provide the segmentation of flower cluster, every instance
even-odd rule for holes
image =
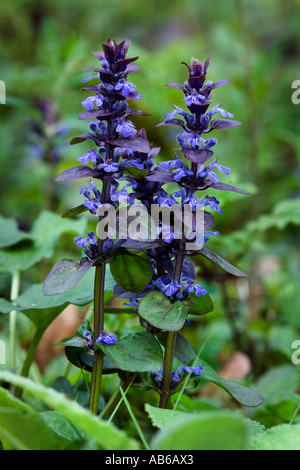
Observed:
[[[71,144],[92,141],[92,146],[76,159],[80,165],[64,171],[56,180],[87,179],[86,184],[80,187],[80,193],[84,198],[83,203],[69,211],[72,215],[87,211],[94,215],[98,228],[98,233],[88,232],[86,237],[75,237],[76,245],[83,249],[86,257],[76,261],[63,260],[54,267],[44,284],[46,295],[61,292],[60,282],[64,275],[67,279],[65,291],[70,290],[91,267],[95,267],[94,300],[94,333],[89,330],[84,332],[84,346],[93,351],[95,343],[114,344],[117,340],[117,336],[104,330],[105,301],[104,297],[106,265],[110,263],[110,271],[116,282],[112,292],[117,297],[130,300],[125,303],[138,313],[142,326],[147,329],[146,336],[162,328],[161,337],[167,337],[164,347],[164,369],[154,372],[154,379],[161,391],[161,407],[166,408],[172,387],[179,383],[184,373],[201,375],[202,366],[191,367],[183,363],[176,372],[172,372],[174,355],[176,350],[176,332],[188,323],[187,316],[194,303],[199,306],[198,298],[207,294],[206,288],[196,281],[196,269],[191,257],[195,253],[205,256],[237,276],[245,275],[203,245],[208,241],[211,235],[218,235],[218,231],[212,229],[214,225],[214,216],[208,210],[222,214],[219,199],[209,192],[215,190],[244,191],[219,181],[220,174],[229,175],[230,168],[220,164],[213,151],[217,143],[216,139],[207,135],[216,130],[227,129],[240,125],[231,112],[227,111],[219,104],[211,108],[212,91],[229,80],[205,81],[210,58],[203,63],[193,57],[190,65],[185,64],[188,70],[188,78],[183,85],[173,82],[167,84],[184,92],[183,101],[187,110],[175,106],[158,126],[175,125],[182,129],[176,138],[180,147],[171,159],[157,163],[155,159],[160,149],[149,143],[144,129],[137,130],[132,116],[146,113],[129,107],[128,101],[137,101],[142,97],[128,76],[140,68],[134,63],[139,57],[126,58],[130,41],[115,42],[109,39],[102,46],[103,51],[93,53],[100,63],[99,68],[86,68],[94,74],[83,79],[83,83],[96,80],[96,84],[85,86],[82,90],[89,91],[89,96],[82,100],[83,111],[78,118],[88,120],[89,131],[72,139]],[[152,205],[169,211],[169,222],[161,212],[155,224],[155,236],[135,238],[127,232],[125,238],[120,229],[124,214],[136,205],[143,205],[144,215],[152,217]],[[98,381],[103,369],[103,358],[94,353],[89,409],[97,413],[100,389]],[[103,236],[104,214],[108,207],[112,207],[116,220],[115,228],[108,224],[107,237]],[[192,254],[189,247],[195,241],[201,245]],[[176,183],[176,191],[168,192],[168,183]],[[134,356],[124,348],[124,355],[128,354],[128,361],[134,361]],[[201,227],[197,224],[200,207],[203,217]],[[141,225],[150,225],[146,216]],[[153,342],[158,341],[159,334],[152,337]],[[182,219],[186,208],[189,216]],[[131,223],[127,216],[126,223]],[[222,116],[215,118],[216,113]],[[155,312],[152,316],[152,306]]]
[[[220,104],[208,109],[211,104],[212,91],[222,85],[226,84],[229,80],[221,80],[214,82],[209,81],[205,82],[207,69],[211,59],[206,60],[204,64],[193,57],[190,66],[184,63],[188,67],[189,76],[184,86],[175,82],[168,83],[168,85],[183,91],[185,104],[188,109],[188,112],[174,105],[174,110],[165,115],[165,120],[158,126],[173,125],[180,126],[184,130],[177,137],[183,157],[179,157],[176,153],[173,159],[160,164],[162,170],[159,179],[168,182],[172,181],[177,182],[181,190],[172,196],[180,195],[183,204],[188,204],[194,209],[196,205],[208,206],[220,213],[222,212],[216,197],[207,195],[202,198],[196,197],[196,192],[212,188],[217,189],[229,189],[228,185],[219,182],[219,173],[229,174],[230,168],[220,164],[216,157],[208,164],[214,153],[211,149],[217,144],[217,140],[213,138],[208,138],[207,134],[217,129],[228,129],[242,124],[232,119],[234,115],[222,108]],[[149,177],[153,180],[157,179],[158,175],[154,173]],[[212,119],[218,112],[222,118]],[[184,119],[174,118],[177,114]],[[236,188],[230,187],[234,190],[241,191]]]
[[[241,192],[243,191],[219,181],[219,174],[229,175],[230,168],[220,164],[211,149],[217,144],[217,140],[213,138],[207,138],[206,134],[218,129],[226,129],[240,125],[240,122],[232,120],[233,114],[225,110],[219,104],[209,110],[213,90],[230,80],[221,80],[214,82],[206,81],[206,74],[210,59],[204,63],[192,58],[190,67],[186,64],[188,71],[188,79],[183,86],[174,82],[167,84],[184,92],[184,101],[187,111],[175,106],[173,111],[166,114],[165,120],[157,126],[170,125],[175,125],[184,129],[176,138],[181,146],[182,158],[176,152],[173,159],[155,164],[149,158],[149,165],[144,167],[147,171],[145,177],[132,178],[131,185],[133,189],[132,198],[138,198],[148,209],[153,204],[158,204],[162,207],[172,208],[177,205],[189,205],[193,215],[192,226],[176,228],[176,224],[165,226],[161,221],[157,229],[162,243],[147,252],[148,257],[153,267],[153,280],[144,291],[135,295],[134,302],[152,290],[158,290],[162,292],[173,302],[186,299],[193,292],[197,297],[206,294],[205,287],[195,283],[195,273],[192,262],[185,257],[180,276],[175,279],[174,274],[176,253],[182,249],[182,242],[185,236],[184,228],[188,228],[193,232],[196,208],[199,207],[222,213],[219,200],[215,196],[208,194],[198,198],[198,192],[210,189],[222,189]],[[214,217],[204,210],[204,233],[196,233],[196,241],[201,244],[206,243],[211,235],[218,235],[219,232],[210,230],[214,224]],[[162,186],[171,182],[177,183],[178,189],[172,193],[168,193]],[[218,119],[212,119],[218,113],[222,116]],[[174,118],[179,114],[183,119]],[[188,253],[183,252],[184,256]]]
[[[74,168],[67,172],[66,179],[85,177],[93,178],[85,186],[81,186],[80,195],[84,195],[83,207],[93,214],[97,214],[97,210],[104,204],[111,204],[116,208],[120,202],[128,202],[131,196],[127,190],[132,187],[130,183],[126,184],[119,190],[119,182],[126,179],[131,181],[128,171],[143,169],[152,165],[153,153],[158,153],[150,147],[144,130],[137,131],[129,116],[139,114],[146,114],[141,111],[130,109],[127,100],[139,100],[143,95],[139,94],[135,85],[128,80],[128,75],[138,70],[140,66],[133,64],[139,57],[126,58],[130,41],[124,41],[118,44],[114,41],[108,40],[106,44],[102,44],[103,52],[97,52],[93,53],[100,62],[100,68],[85,68],[96,73],[81,80],[85,83],[93,79],[98,79],[100,83],[84,87],[83,90],[93,93],[83,100],[81,104],[87,110],[79,115],[79,119],[87,119],[90,131],[75,138],[70,143],[78,143],[89,139],[95,144],[76,159],[83,166]],[[87,238],[76,237],[75,241],[78,246],[84,248],[85,253],[92,261],[111,251],[111,240],[107,243],[99,243],[95,234],[89,233]],[[98,188],[94,181],[102,181],[102,190]],[[134,191],[139,192],[138,184],[133,182]]]

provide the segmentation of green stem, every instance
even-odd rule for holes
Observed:
[[[104,293],[105,271],[105,265],[104,263],[96,267],[94,287],[94,333],[95,339],[99,337],[104,328]],[[103,354],[99,349],[95,354],[93,364],[91,383],[89,406],[89,410],[96,414],[97,414],[100,394],[103,365]]]
[[[16,366],[16,339],[17,331],[16,333],[17,319],[17,311],[10,311],[9,323],[10,329],[10,367],[13,368]],[[20,272],[18,271],[13,273],[12,277],[11,290],[10,299],[12,302],[17,298],[19,294],[20,282]]]
[[[105,264],[104,262],[96,268],[94,290],[94,336],[96,340],[104,329],[104,294],[105,272]],[[92,413],[97,414],[100,394],[103,368],[104,353],[99,349],[95,354],[93,364],[90,393],[89,404],[89,409]],[[101,203],[104,204],[108,201],[111,188],[111,178],[107,177],[103,182],[101,198]],[[108,159],[113,158],[114,147],[107,143],[106,146],[106,153]],[[110,118],[107,123],[108,127],[107,133],[110,138],[112,131],[112,121]],[[103,240],[98,238],[98,243],[99,253],[102,253]],[[111,110],[114,103],[110,103]],[[101,224],[101,216],[99,219],[99,224]]]
[[[106,415],[115,414],[115,410],[117,409],[117,406],[120,401],[121,396],[120,389],[117,389],[111,397],[99,415],[100,419],[104,417]],[[120,384],[121,387],[123,391],[127,392],[132,383],[137,375],[137,371],[131,375],[127,381]]]
[[[172,375],[173,359],[174,348],[176,339],[176,332],[169,331],[167,335],[167,339],[165,349],[164,362],[163,373],[163,377],[161,391],[159,407],[164,409],[167,408],[170,395],[171,375]]]
[[[163,377],[161,391],[159,408],[167,408],[169,399],[171,394],[171,381],[173,364],[175,343],[176,343],[176,332],[170,331],[167,334],[167,338],[165,348],[164,362],[163,371]],[[180,284],[182,266],[184,258],[184,248],[185,242],[183,238],[180,243],[179,251],[177,255],[176,260],[173,279]]]

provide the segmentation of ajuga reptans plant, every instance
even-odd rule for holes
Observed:
[[[130,41],[117,42],[109,40],[102,46],[103,51],[93,53],[100,62],[99,68],[87,68],[95,73],[82,81],[96,80],[100,83],[82,88],[90,94],[81,103],[86,110],[78,116],[88,121],[89,131],[72,139],[71,145],[92,140],[92,146],[77,157],[78,165],[64,171],[56,180],[60,181],[83,179],[86,183],[79,188],[84,199],[82,204],[67,211],[63,217],[74,216],[88,210],[94,217],[96,230],[74,240],[85,255],[77,260],[62,260],[53,267],[44,284],[44,294],[51,295],[66,292],[74,287],[89,270],[94,269],[94,318],[92,324],[86,318],[74,337],[64,340],[67,358],[74,364],[91,372],[89,409],[94,413],[98,412],[102,374],[119,374],[123,388],[130,384],[154,388],[160,397],[159,406],[166,409],[172,395],[188,382],[196,387],[203,378],[212,379],[211,368],[198,358],[180,331],[189,322],[188,314],[201,315],[213,310],[213,304],[203,285],[197,281],[193,255],[203,255],[233,275],[247,276],[204,245],[211,235],[218,235],[217,230],[211,230],[214,225],[213,212],[223,213],[214,190],[244,191],[219,181],[219,173],[227,175],[230,169],[218,162],[212,149],[218,141],[206,135],[213,131],[238,126],[239,122],[219,105],[211,107],[212,91],[229,80],[205,81],[209,60],[203,63],[193,58],[187,67],[189,79],[182,85],[172,82],[168,83],[184,93],[185,110],[175,106],[160,125],[175,125],[182,129],[177,138],[180,147],[171,160],[161,162],[156,158],[160,149],[149,143],[145,129],[136,130],[133,116],[147,114],[130,107],[129,103],[138,101],[142,96],[128,77],[140,67],[134,63],[139,57],[126,58]],[[119,338],[116,333],[105,329],[105,314],[126,312],[138,316],[142,330]],[[104,296],[108,276],[114,280],[113,295],[123,300],[123,308],[111,308],[105,305]],[[165,185],[172,182],[177,185],[176,191],[168,192]],[[260,403],[260,398],[252,391],[251,405]],[[114,400],[109,401],[100,416],[111,410]],[[153,208],[159,209],[153,226]],[[200,229],[196,219],[200,213],[202,223]],[[189,217],[181,217],[186,209]],[[215,114],[220,114],[222,118],[214,118]],[[170,217],[166,223],[165,213]]]

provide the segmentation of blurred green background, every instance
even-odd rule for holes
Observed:
[[[159,159],[170,159],[177,146],[175,128],[156,126],[172,108],[172,103],[183,107],[182,92],[164,85],[170,81],[184,82],[187,70],[180,62],[189,62],[192,56],[204,61],[208,57],[212,58],[207,78],[213,80],[228,78],[232,82],[214,91],[213,104],[220,103],[244,124],[229,131],[219,131],[215,154],[223,165],[231,167],[230,175],[220,179],[249,191],[252,196],[243,196],[233,193],[217,193],[224,213],[216,216],[215,230],[220,230],[220,236],[211,238],[209,246],[248,274],[248,279],[237,280],[202,260],[197,260],[200,277],[215,301],[215,312],[194,322],[200,326],[186,332],[197,349],[209,337],[203,353],[216,367],[238,350],[251,361],[251,378],[256,379],[273,367],[287,366],[290,375],[292,342],[300,337],[300,260],[299,245],[300,223],[300,145],[299,128],[300,106],[292,103],[292,81],[300,79],[300,0],[174,0],[168,3],[164,0],[90,0],[75,2],[68,0],[12,0],[1,4],[0,18],[1,56],[0,79],[6,83],[6,105],[0,105],[1,177],[1,215],[16,219],[21,229],[29,230],[43,208],[60,214],[79,203],[78,183],[54,183],[54,179],[62,170],[77,164],[75,159],[85,151],[85,144],[71,147],[68,140],[86,128],[86,123],[76,119],[82,110],[81,102],[88,94],[80,91],[82,78],[88,75],[82,68],[97,66],[97,59],[89,52],[100,50],[100,44],[109,38],[117,40],[131,39],[130,56],[139,55],[142,68],[131,77],[139,92],[146,95],[135,106],[153,116],[149,117],[132,117],[136,126],[146,128],[149,140],[161,148]],[[54,261],[35,267],[22,278],[23,289],[31,282],[42,282],[45,274]],[[70,236],[60,242],[55,257],[55,262],[67,253],[69,258],[79,256]],[[9,292],[10,277],[4,273],[0,277],[3,297]],[[116,326],[127,330],[114,319]]]

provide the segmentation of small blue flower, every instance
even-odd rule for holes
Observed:
[[[211,196],[205,196],[202,201],[204,205],[209,205],[210,209],[215,209],[218,213],[222,214],[222,211],[220,207],[219,206],[220,202],[215,198],[217,197]]]
[[[203,144],[202,149],[204,150],[208,150],[212,147],[217,144],[217,140],[214,138],[209,138],[211,139],[207,139]]]
[[[158,193],[156,202],[162,207],[166,207],[164,206],[170,207],[175,204],[177,204],[177,202],[173,195],[168,195],[166,191],[165,191],[161,188]]]
[[[162,239],[167,243],[171,243],[174,239],[182,239],[183,234],[181,229],[179,230],[173,226],[165,225],[163,224],[157,228],[157,233],[162,235]]]
[[[187,117],[188,115],[188,113],[183,110],[175,105],[173,105],[174,109],[174,110],[169,113],[168,112],[165,116],[165,121],[172,119],[173,119],[176,114],[178,114],[184,117]]]
[[[174,174],[175,174],[174,179],[175,181],[179,181],[181,178],[194,175],[193,174],[193,171],[179,159],[177,159],[176,164],[177,168],[171,172]]]
[[[225,110],[218,105],[214,107],[207,113],[207,116],[211,117],[213,115],[217,113],[219,113],[224,117],[228,117],[233,118],[234,116],[233,114]]]
[[[183,201],[183,204],[187,204],[188,203],[191,207],[193,210],[197,205],[201,204],[199,205],[203,204],[203,200],[204,199],[200,200],[195,196],[195,193],[191,193],[187,195]]]
[[[121,78],[115,86],[115,88],[116,90],[121,92],[123,95],[127,96],[132,93],[135,92],[136,88],[137,87],[133,84],[129,82],[124,78]]]
[[[199,133],[192,131],[194,132],[184,132],[178,136],[177,137],[178,140],[181,145],[187,148],[189,146],[194,149],[201,146],[203,141],[205,144],[206,140],[205,139],[201,137]]]
[[[165,295],[170,296],[171,296],[177,292],[181,288],[181,284],[174,280],[173,279],[170,283],[165,286],[165,290],[164,291]]]
[[[92,75],[94,76],[90,76],[85,78],[80,81],[83,83],[85,83],[92,79],[97,78],[98,78],[98,75]]]
[[[176,372],[173,371],[171,375],[171,387],[175,387],[180,381],[182,379],[182,375],[184,371],[198,376],[201,375],[202,369],[203,371],[203,366],[185,366],[186,362],[183,362],[178,368]],[[163,376],[163,372],[164,371],[160,370],[152,373],[154,380],[158,386],[160,388],[161,388]]]
[[[198,284],[195,284],[195,281],[191,279],[189,279],[184,289],[184,292],[188,292],[190,293],[194,292],[197,297],[201,297],[199,296],[204,295],[208,292],[200,285]]]
[[[81,102],[82,106],[88,109],[88,111],[91,111],[93,108],[95,103],[97,105],[95,106],[101,107],[103,104],[104,100],[100,93],[96,96],[92,96],[87,98]]]
[[[217,163],[217,160],[214,160],[211,164],[207,166],[203,165],[200,165],[198,169],[198,175],[200,178],[204,178],[208,177],[213,183],[217,183],[219,180],[218,175],[213,171],[212,170],[216,168],[220,173],[224,173],[223,172],[227,175],[229,174],[230,168],[224,166]]]
[[[81,162],[81,164],[85,165],[89,163],[89,161],[90,159],[92,163],[97,163],[97,159],[98,160],[101,158],[97,152],[97,151],[91,148],[92,149],[87,150],[84,155],[80,156],[75,159]]]
[[[210,168],[217,168],[220,173],[223,173],[224,170],[225,175],[228,175],[230,171],[230,168],[219,164],[215,161],[211,164]]]
[[[119,192],[117,189],[117,187],[113,187],[110,197],[111,201],[116,202],[123,202],[127,203],[128,199],[127,187],[131,185],[130,184],[126,184]]]
[[[218,236],[219,235],[219,231],[208,231],[208,230],[203,233],[206,233],[204,234],[208,236],[204,237],[204,242],[207,242],[209,240],[209,236],[212,235]]]
[[[101,202],[101,195],[94,183],[90,180],[89,186],[80,186],[80,195],[84,194],[83,195],[87,198],[86,199],[83,203],[83,205],[89,209],[90,211],[94,211],[99,207],[102,205]],[[91,191],[95,194],[92,197]]]
[[[193,175],[193,173],[187,165],[185,165],[183,161],[175,154],[176,160],[175,159],[167,161],[160,163],[160,166],[166,171],[167,171],[172,168],[174,168],[173,172],[171,173],[175,174],[174,179],[175,181],[179,181],[180,179],[184,177]]]
[[[75,237],[75,241],[78,247],[87,248],[89,246],[89,242],[88,238],[86,238],[78,236],[79,237]]]
[[[84,336],[87,340],[87,344],[88,348],[93,350],[94,348],[94,341],[92,333],[89,331],[85,331],[84,334]]]
[[[170,170],[170,168],[176,168],[177,164],[178,156],[176,161],[175,159],[162,162],[159,163],[160,166],[166,171]]]
[[[136,312],[139,306],[139,301],[138,299],[130,298],[129,299],[129,303],[123,303],[124,306],[127,306],[134,307],[135,311],[136,309]]]
[[[116,172],[119,171],[119,163],[114,162],[112,159],[107,159],[105,162],[98,165],[97,164],[97,169],[103,169],[105,172],[110,173]]]
[[[113,334],[110,334],[105,331],[104,330],[96,340],[97,343],[102,342],[108,344],[112,344],[116,342],[117,340],[117,335]]]
[[[80,247],[86,248],[90,245],[96,245],[97,243],[97,239],[94,233],[93,232],[89,232],[87,238],[81,237],[75,237],[75,242],[79,248]]]
[[[129,121],[126,121],[122,118],[118,120],[117,123],[116,131],[120,133],[125,138],[136,134],[137,131],[133,124]]]
[[[196,90],[193,90],[189,95],[184,98],[184,102],[185,101],[187,106],[190,106],[194,104],[199,105],[201,105],[203,101],[204,99],[205,101],[205,96],[201,95],[201,94],[196,92]]]
[[[193,367],[189,366],[186,366],[185,369],[189,374],[192,370],[192,374],[193,373],[198,376],[200,375],[203,369],[203,366],[197,366]]]

